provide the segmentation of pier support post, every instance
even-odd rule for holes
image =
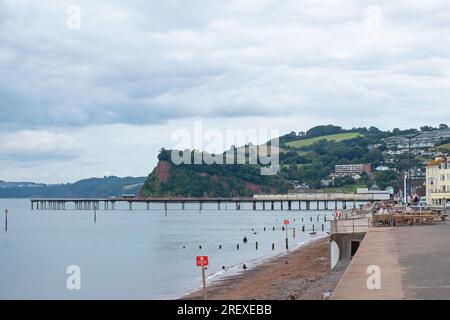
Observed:
[[[347,205],[346,201],[343,201],[342,203],[342,207],[344,210],[347,209]]]
[[[265,210],[265,201],[262,202],[263,210]]]
[[[283,201],[280,202],[281,208],[282,211],[283,209]]]
[[[310,210],[310,201],[306,201],[306,210]]]
[[[271,201],[271,210],[274,210],[274,201]]]
[[[292,202],[290,201],[288,201],[288,210],[291,211],[292,209]]]
[[[338,210],[338,201],[335,201],[335,208],[333,209]]]
[[[325,201],[324,204],[324,209],[327,210],[328,210],[328,201]]]
[[[256,210],[256,201],[253,201],[253,210]]]
[[[316,208],[316,210],[320,210],[320,203],[321,202],[317,201]]]

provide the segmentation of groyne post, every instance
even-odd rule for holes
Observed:
[[[8,209],[5,209],[5,233],[8,229]]]

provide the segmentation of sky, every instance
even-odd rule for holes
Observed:
[[[304,131],[319,124],[335,124],[348,128],[374,125],[382,129],[409,128],[450,122],[450,3],[446,0],[343,1],[339,0],[166,0],[105,1],[83,0],[0,0],[0,181],[70,182],[93,176],[145,176],[153,170],[159,148],[178,146],[173,134],[181,129],[192,133],[197,122],[204,128],[222,131],[233,129],[277,130],[281,133]]]

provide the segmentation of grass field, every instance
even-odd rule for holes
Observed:
[[[438,150],[445,151],[450,151],[450,143],[446,144],[445,144],[438,147],[440,149]]]
[[[355,132],[351,132],[347,133],[343,133],[330,135],[321,136],[302,140],[292,141],[286,144],[290,147],[298,148],[311,145],[318,141],[323,140],[334,141],[338,142],[355,138],[363,136],[362,134]]]

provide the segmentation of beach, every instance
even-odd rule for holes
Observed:
[[[209,300],[315,300],[321,300],[324,293],[330,290],[334,290],[344,270],[336,271],[330,271],[330,251],[329,238],[325,237],[311,242],[284,255],[270,259],[251,269],[210,284],[207,289]],[[203,299],[202,289],[182,297],[186,300],[198,300]]]

